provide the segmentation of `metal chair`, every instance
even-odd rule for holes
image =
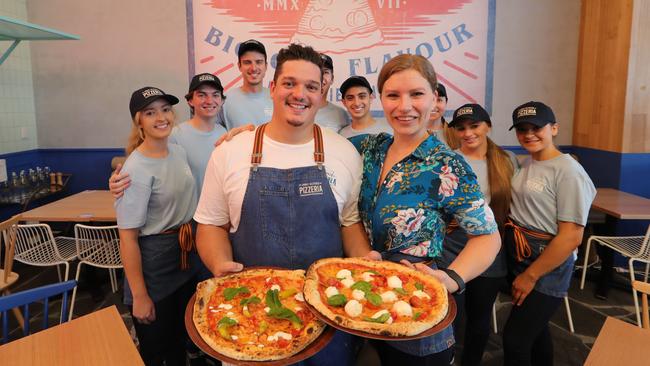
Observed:
[[[7,314],[8,310],[18,307],[23,307],[23,314],[26,319],[30,319],[29,304],[43,300],[43,329],[48,328],[49,312],[49,298],[58,295],[62,294],[61,313],[60,323],[67,322],[67,302],[68,292],[77,286],[75,280],[68,281],[57,283],[19,292],[11,295],[0,297],[0,313],[2,320],[2,337],[0,340],[0,344],[6,343],[8,339],[8,318]],[[26,321],[22,327],[24,336],[30,335],[30,322]]]
[[[647,282],[650,268],[650,224],[644,236],[590,236],[587,242],[581,280],[580,289],[584,288],[588,258],[592,241],[608,247],[617,252],[629,258],[628,262],[630,275],[631,284],[635,281],[634,261],[637,261],[646,263],[644,281]],[[635,305],[637,320],[637,324],[641,327],[641,320],[636,290],[633,288],[633,296]]]
[[[74,238],[64,237],[54,237],[51,228],[46,224],[31,224],[29,225],[18,225],[16,248],[14,259],[25,264],[35,266],[56,266],[59,281],[67,281],[69,274],[69,262],[77,257]],[[65,273],[62,278],[59,265],[65,265]]]
[[[92,227],[80,224],[75,224],[75,239],[77,256],[80,261],[77,268],[75,280],[79,281],[82,264],[86,264],[91,266],[108,269],[112,291],[116,292],[118,288],[116,273],[115,269],[123,268],[120,253],[120,244],[117,226]],[[69,317],[72,319],[77,288],[76,287],[73,291]]]
[[[650,295],[650,283],[638,281],[633,281],[632,286],[635,292],[639,290],[642,294],[642,321],[643,319],[642,326],[646,329],[650,329],[650,317],[648,303],[648,295]]]

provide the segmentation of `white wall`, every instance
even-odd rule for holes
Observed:
[[[32,42],[34,86],[40,148],[63,147],[124,147],[131,123],[128,107],[131,92],[145,85],[156,86],[179,97],[187,92],[188,76],[186,18],[185,1],[123,0],[99,1],[50,0],[46,1],[29,1],[28,6],[29,20],[80,36],[81,40],[71,41]],[[185,103],[178,107],[179,119],[185,119],[190,115]]]
[[[0,154],[35,149],[37,146],[36,121],[33,92],[32,78],[31,55],[28,42],[21,42],[13,51],[0,67]],[[26,0],[1,0],[0,5],[0,14],[7,17],[23,21],[27,21],[27,13]],[[0,56],[11,46],[12,42],[4,41],[0,43]]]
[[[531,100],[543,101],[553,109],[560,126],[560,132],[555,144],[570,145],[572,140],[573,117],[580,20],[580,0],[497,0],[494,70],[493,101],[493,130],[492,135],[497,143],[504,145],[518,145],[514,132],[506,130],[512,125],[512,112],[516,106]]]
[[[180,97],[186,92],[188,81],[187,41],[185,0],[163,2],[150,0],[77,1],[73,0],[51,0],[28,2],[29,20],[81,36],[81,41],[31,42],[39,147],[123,147],[130,126],[128,104],[131,91],[146,84],[153,84]],[[503,145],[517,145],[514,134],[506,130],[511,123],[511,111],[518,105],[532,99],[541,100],[552,106],[561,125],[560,137],[556,141],[561,145],[570,144],[573,114],[579,28],[580,4],[579,0],[496,0],[496,19],[493,102],[493,140]],[[183,104],[178,108],[180,121],[188,117],[187,107]]]

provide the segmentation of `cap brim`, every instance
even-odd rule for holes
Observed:
[[[542,127],[548,124],[550,124],[553,122],[542,122],[527,120],[519,120],[521,121],[514,122],[512,126],[508,129],[511,130],[517,126],[518,125],[526,123],[531,124],[538,127]]]
[[[476,117],[470,116],[463,116],[465,117],[455,118],[457,119],[452,119],[452,121],[448,122],[448,126],[452,128],[455,124],[460,123],[465,121],[469,121],[476,122],[484,121],[484,119],[474,118]]]

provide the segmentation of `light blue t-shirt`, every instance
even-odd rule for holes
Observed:
[[[239,88],[229,90],[226,94],[226,100],[222,108],[221,123],[228,130],[240,126],[252,123],[256,126],[266,122],[270,121],[273,113],[273,102],[270,96],[270,92],[268,88],[264,88],[258,93],[245,93]]]
[[[156,234],[177,227],[191,219],[195,211],[198,199],[195,187],[195,181],[187,161],[185,150],[180,145],[170,144],[168,148],[169,152],[165,158],[148,158],[136,150],[131,153],[124,164],[123,171],[129,174],[131,181],[129,189],[124,190],[124,194],[116,200],[114,205],[116,210],[118,228],[123,229],[129,229],[140,228],[139,236]]]
[[[190,168],[195,179],[197,192],[200,195],[206,168],[212,152],[214,149],[214,144],[226,131],[223,126],[216,124],[214,129],[209,132],[201,131],[195,128],[188,122],[184,122],[173,129],[168,141],[171,143],[177,144],[183,147],[187,155],[187,158]]]
[[[344,127],[350,124],[350,121],[348,116],[346,110],[341,107],[337,106],[332,103],[328,102],[326,106],[322,107],[318,110],[314,120],[317,123],[322,127],[326,127],[331,129],[336,132],[338,132]]]
[[[338,133],[342,136],[348,138],[355,136],[366,134],[378,134],[384,132],[393,135],[393,130],[387,122],[382,120],[377,120],[374,124],[366,128],[359,130],[352,128],[352,124],[342,128]]]

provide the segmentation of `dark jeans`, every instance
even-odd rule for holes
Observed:
[[[465,311],[466,321],[465,334],[461,365],[465,366],[474,365],[480,365],[481,359],[490,334],[491,318],[493,305],[500,287],[505,283],[505,277],[477,277],[467,283],[465,294]]]
[[[196,282],[191,279],[170,295],[154,303],[156,317],[155,321],[149,324],[141,324],[133,317],[133,321],[139,341],[140,354],[147,366],[156,366],[165,364],[167,366],[177,365],[186,366],[186,343],[188,338],[184,323],[184,317],[185,307],[195,290]],[[132,307],[129,307],[132,315]]]
[[[512,310],[505,326],[503,337],[504,357],[505,365],[523,366],[534,365],[553,366],[553,347],[548,325],[550,319],[562,302],[562,298],[549,296],[533,290],[524,301],[521,306],[513,306]]]
[[[453,346],[444,351],[421,357],[402,352],[381,341],[372,341],[372,345],[376,350],[381,361],[382,366],[445,366],[452,365],[454,355]]]

